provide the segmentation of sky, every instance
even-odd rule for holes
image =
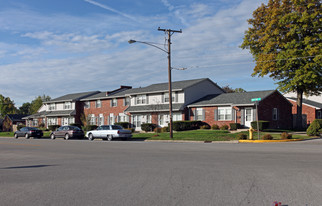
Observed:
[[[233,88],[242,88],[248,91],[277,89],[277,85],[268,77],[251,77],[255,64],[249,51],[240,48],[244,34],[248,27],[247,19],[251,18],[254,10],[268,0],[116,0],[54,0],[0,0],[0,94],[13,100],[18,108],[25,102],[30,102],[40,95],[47,95],[53,98],[72,93],[92,91],[110,91],[118,88],[122,85],[131,86],[135,88],[168,81],[168,69],[167,54],[159,49],[140,43],[129,44],[127,40],[134,39],[138,41],[151,42],[159,47],[164,48],[166,34],[157,28],[178,30],[182,29],[182,33],[176,33],[172,34],[171,57],[173,68],[186,68],[186,70],[172,70],[172,81],[202,78],[209,78],[220,86],[229,86]]]

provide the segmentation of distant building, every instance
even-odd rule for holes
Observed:
[[[7,114],[4,118],[2,124],[2,131],[9,132],[13,131],[14,133],[17,129],[17,126],[20,124],[25,124],[25,120],[22,118],[28,115],[14,114]]]

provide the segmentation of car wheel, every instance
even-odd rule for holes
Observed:
[[[94,139],[93,134],[91,132],[88,136],[88,139],[91,141],[95,140]]]
[[[65,135],[64,139],[67,140],[70,138],[69,134],[65,134]]]
[[[25,138],[28,139],[29,139],[29,135],[27,134],[25,134]]]
[[[55,135],[53,134],[51,134],[50,137],[53,141],[55,139]]]
[[[18,136],[15,132],[14,137],[16,139],[18,139]]]
[[[108,135],[107,138],[108,141],[112,141],[113,138],[112,135]]]

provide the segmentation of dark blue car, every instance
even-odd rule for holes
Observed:
[[[30,137],[34,137],[41,138],[43,135],[43,131],[38,129],[39,128],[29,127],[24,127],[14,133],[14,137],[17,139],[19,137],[26,137],[24,138],[29,139]]]

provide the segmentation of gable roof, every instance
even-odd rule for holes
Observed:
[[[235,93],[224,93],[220,94],[208,95],[204,97],[189,105],[187,106],[189,107],[202,106],[206,106],[227,105],[253,105],[256,103],[251,101],[251,99],[256,98],[261,98],[262,100],[276,91],[277,90],[269,90],[265,91],[255,91],[251,92]]]
[[[53,99],[49,101],[43,102],[46,103],[62,102],[65,101],[77,101],[83,98],[85,98],[89,96],[94,95],[98,93],[100,93],[100,91],[91,91],[91,92],[75,93],[69,94]]]
[[[23,119],[22,118],[27,116],[29,115],[17,114],[7,114],[6,116],[12,121],[14,122],[19,121],[23,121]]]
[[[302,99],[302,102],[307,105],[314,107],[318,109],[322,109],[322,103],[313,101],[311,100],[306,99]],[[297,100],[297,98],[289,97],[286,98],[288,99],[296,102]]]

